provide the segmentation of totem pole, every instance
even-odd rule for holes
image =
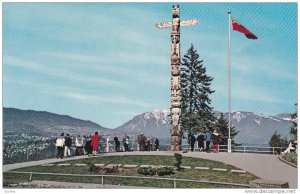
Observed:
[[[180,21],[180,12],[179,5],[173,6],[172,13],[172,22],[168,22],[156,24],[156,27],[160,29],[172,27],[171,36],[171,106],[172,126],[170,130],[171,136],[171,151],[181,151],[181,131],[180,126],[181,104],[180,78],[180,62],[181,58],[180,51],[180,26],[187,26],[199,24],[199,20],[195,19],[191,20]]]

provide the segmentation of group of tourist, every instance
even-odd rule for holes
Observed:
[[[123,140],[124,151],[127,152],[129,151],[129,140],[130,138],[126,133],[123,137],[122,142]],[[115,147],[115,151],[117,152],[121,151],[120,146],[120,142],[118,137],[116,136],[114,137]]]
[[[203,151],[207,151],[205,152],[210,153],[210,149],[211,143],[212,142],[213,146],[212,144],[213,152],[215,153],[219,152],[219,134],[215,129],[212,134],[211,130],[207,129],[205,132],[205,133],[200,132],[196,139],[194,135],[195,134],[189,133],[188,136],[188,142],[191,148],[192,153],[194,150],[195,143],[197,140],[198,144],[198,147],[200,152]],[[204,146],[204,141],[206,145]]]
[[[145,137],[144,134],[140,134],[139,136],[138,134],[138,138],[136,142],[137,144],[137,150],[140,151],[151,151],[155,150],[158,151],[159,149],[159,140],[156,138],[148,138]],[[129,152],[129,145],[130,137],[126,134],[125,134],[122,139],[124,148],[123,151],[127,152],[128,150]],[[120,148],[121,143],[120,142],[118,137],[116,135],[114,138],[115,147],[115,151],[117,152],[122,151]],[[154,149],[153,147],[154,145]]]
[[[144,134],[142,132],[139,136],[138,134],[137,143],[137,150],[140,151],[151,151],[156,150],[154,151],[159,151],[159,141],[156,137],[155,139],[151,137],[150,138],[146,138]],[[154,149],[153,147],[154,145]]]
[[[194,151],[195,143],[197,140],[200,153],[202,151],[210,152],[210,145],[212,141],[213,152],[219,152],[219,135],[215,129],[213,133],[208,129],[204,133],[200,133],[196,138],[193,133],[189,133],[188,138],[188,143],[190,143],[191,151]],[[75,156],[84,155],[96,155],[98,152],[99,143],[100,139],[98,132],[95,132],[94,135],[84,136],[77,135],[75,142]],[[57,138],[55,143],[57,151],[56,156],[57,158],[70,157],[71,155],[72,139],[68,133],[61,133],[61,136]],[[137,143],[137,151],[159,151],[159,140],[156,138],[147,138],[142,133],[138,135],[136,143]],[[115,148],[116,152],[122,151],[127,152],[129,151],[129,144],[130,138],[126,133],[122,138],[124,149],[122,150],[120,149],[121,143],[116,135],[114,138]],[[206,146],[203,145],[205,141]]]
[[[81,137],[80,135],[77,136],[75,140],[75,145],[76,149],[75,152],[75,156],[83,155],[87,154],[88,155],[92,155],[90,154],[96,155],[98,152],[99,142],[100,138],[97,131],[94,135],[86,136]],[[61,136],[56,139],[55,144],[57,152],[56,153],[56,158],[70,157],[71,155],[72,139],[68,133],[67,134],[61,133]]]

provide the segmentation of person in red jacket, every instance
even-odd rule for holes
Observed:
[[[96,155],[97,151],[98,153],[99,139],[100,139],[98,135],[98,132],[95,132],[95,133],[92,137],[91,143],[93,148],[93,155]]]

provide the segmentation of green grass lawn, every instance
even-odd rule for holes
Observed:
[[[15,171],[34,172],[61,173],[76,174],[97,174],[97,172],[90,172],[89,166],[75,166],[74,164],[80,163],[95,164],[103,163],[104,164],[117,164],[158,165],[172,166],[176,161],[174,156],[132,156],[103,156],[77,160],[65,161],[60,163],[70,163],[70,166],[36,166],[18,169]],[[252,180],[258,178],[248,173],[243,174],[237,173],[231,173],[230,169],[237,169],[232,166],[218,162],[196,158],[187,157],[183,157],[181,166],[204,167],[209,167],[210,170],[183,169],[172,175],[164,176],[162,177],[169,178],[188,179],[206,181],[212,181],[247,184]],[[105,177],[104,180],[104,184],[115,184],[153,187],[166,188],[173,188],[173,181],[165,180],[149,180],[140,178],[136,179],[127,178]],[[82,177],[39,175],[33,175],[33,180],[47,180],[58,181],[92,183],[101,183],[101,177]],[[177,188],[229,188],[237,186],[204,183],[184,182],[177,182]],[[14,183],[28,181],[30,175],[4,173],[3,180],[4,183]],[[137,173],[137,168],[124,168],[120,167],[118,170],[117,175],[135,176],[145,176]],[[212,171],[211,168],[225,168],[229,170],[226,172]],[[160,177],[162,176],[155,175],[152,177]]]

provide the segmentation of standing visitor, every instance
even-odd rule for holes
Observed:
[[[115,145],[115,151],[118,152],[120,148],[120,141],[119,141],[117,136],[114,137]]]
[[[159,151],[159,141],[156,137],[155,142],[155,150],[158,151]]]
[[[125,151],[125,152],[128,151],[129,151],[129,139],[130,139],[128,135],[126,134],[125,134],[123,139],[123,143]]]
[[[57,149],[56,157],[57,159],[60,158],[62,159],[64,155],[64,146],[65,142],[64,133],[61,133],[61,136],[56,139],[56,143],[55,145]]]
[[[145,151],[145,147],[146,139],[143,133],[141,133],[138,138],[139,147],[139,151]]]
[[[92,137],[91,134],[88,138],[88,135],[86,141],[84,148],[85,150],[85,154],[89,155],[88,156],[92,154],[93,149],[92,146],[92,142],[91,141]]]
[[[196,140],[195,136],[192,134],[191,134],[190,138],[191,148],[192,153],[194,151],[194,147]]]
[[[65,139],[65,145],[64,154],[66,157],[70,157],[71,155],[71,149],[70,151],[72,144],[72,140],[67,132]]]
[[[85,146],[86,146],[87,136],[83,135],[82,140],[83,138],[83,155],[86,155],[86,151]]]
[[[218,153],[219,149],[219,135],[216,130],[214,130],[212,138],[213,144],[213,151],[214,153]]]
[[[206,148],[207,153],[210,153],[210,148],[211,136],[211,132],[208,128],[205,133]]]
[[[99,142],[99,138],[100,140],[97,130],[94,135],[92,137],[91,142],[93,151],[93,155],[96,155],[98,151]]]
[[[83,155],[83,145],[84,141],[83,143],[83,138],[78,135],[75,141],[76,151],[75,152],[75,156]]]
[[[200,132],[200,133],[197,138],[198,146],[200,152],[204,150],[204,134]]]

